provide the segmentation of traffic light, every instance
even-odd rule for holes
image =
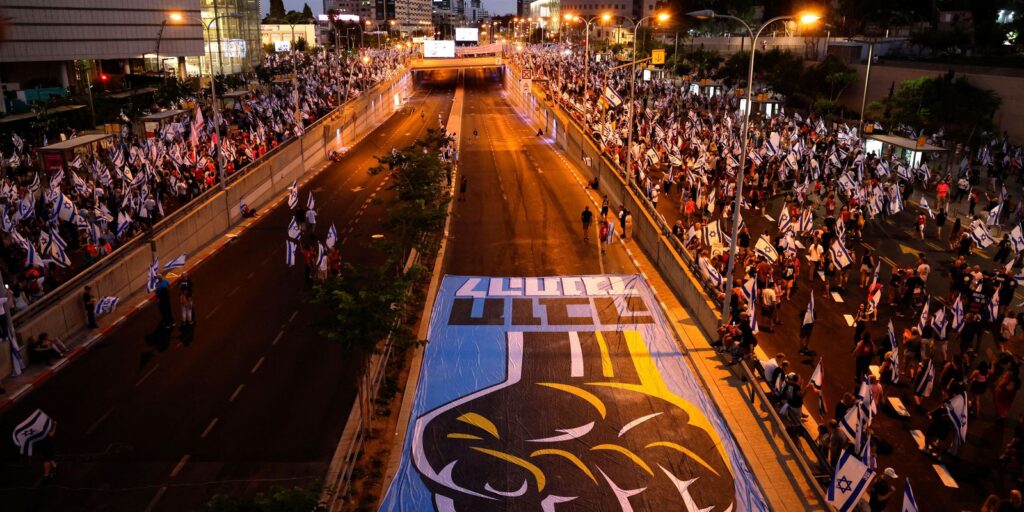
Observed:
[[[104,83],[107,83],[109,80],[109,75],[104,73],[101,73],[99,76],[100,81]]]

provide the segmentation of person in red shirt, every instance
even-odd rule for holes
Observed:
[[[938,210],[942,210],[948,198],[949,188],[948,180],[944,179],[936,186],[936,207]]]

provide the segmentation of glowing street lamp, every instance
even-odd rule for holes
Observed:
[[[821,19],[821,15],[816,13],[808,12],[776,17],[771,19],[764,23],[755,31],[743,19],[730,15],[716,13],[712,10],[706,9],[687,13],[687,15],[699,19],[727,18],[738,22],[743,25],[751,37],[752,43],[748,71],[748,78],[746,94],[746,105],[741,137],[740,169],[736,174],[736,183],[731,234],[733,241],[730,245],[727,269],[726,293],[730,293],[733,286],[737,248],[736,243],[740,219],[740,210],[748,147],[747,143],[750,113],[752,109],[752,97],[754,65],[757,45],[756,41],[766,27],[778,21],[796,20],[802,24],[812,24]],[[723,302],[722,325],[728,325],[730,316],[730,302],[727,297]]]

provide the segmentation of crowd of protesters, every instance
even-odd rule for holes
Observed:
[[[219,148],[225,177],[229,177],[291,138],[336,107],[399,71],[406,54],[389,50],[371,50],[360,56],[337,55],[329,52],[275,53],[265,56],[261,72],[247,75],[250,92],[215,116],[207,98],[184,98],[174,105],[152,105],[151,112],[181,107],[187,108],[190,119],[165,125],[152,137],[140,137],[128,130],[129,119],[122,114],[122,131],[93,152],[79,154],[61,170],[51,174],[39,170],[37,150],[47,144],[47,134],[13,134],[11,154],[0,155],[0,245],[3,249],[2,265],[14,311],[20,309],[57,286],[177,208],[217,185],[221,179],[215,162]],[[48,134],[62,140],[76,136],[72,133]],[[257,75],[286,78],[258,80]],[[290,80],[294,69],[297,87]],[[217,145],[217,130],[219,126],[221,144]]]
[[[613,59],[591,59],[587,79],[581,54],[558,46],[530,47],[509,54],[516,68],[529,68],[549,96],[591,133],[593,140],[646,200],[647,207],[664,215],[712,295],[729,302],[731,319],[720,331],[719,349],[732,355],[730,365],[752,356],[760,331],[772,332],[784,317],[799,332],[801,356],[814,356],[814,300],[842,303],[833,296],[859,298],[850,307],[852,337],[849,363],[854,367],[854,385],[829,415],[820,407],[823,450],[833,466],[846,449],[872,451],[838,429],[850,408],[871,401],[881,405],[889,385],[900,382],[913,386],[913,401],[928,420],[925,451],[940,459],[955,430],[949,400],[962,395],[970,415],[988,414],[998,422],[1006,421],[1021,383],[1021,359],[1010,340],[1021,340],[1014,294],[1023,279],[1024,243],[1020,225],[1024,215],[1024,153],[1004,135],[985,134],[976,148],[954,145],[941,131],[926,137],[930,143],[950,148],[952,157],[912,162],[867,152],[856,128],[809,114],[751,114],[747,158],[741,155],[742,112],[738,96],[731,91],[708,97],[671,78],[644,80],[638,71],[631,106],[629,68],[609,72]],[[877,253],[862,241],[866,224],[886,222],[911,220],[913,236],[949,250],[949,270],[942,276],[923,253],[910,265],[895,264],[886,276]],[[764,363],[764,375],[786,421],[798,426],[804,421],[804,389],[821,385],[821,376],[800,377],[782,353]],[[737,173],[742,173],[744,186],[736,246],[735,287],[726,289]],[[1024,479],[1024,436],[1015,434],[1000,462]],[[811,303],[792,304],[793,290],[804,286],[810,291]],[[768,227],[755,234],[742,217],[768,220]],[[902,125],[890,132],[914,139],[924,135]],[[981,396],[991,393],[991,411],[981,407]],[[634,111],[633,127],[629,126],[629,107]],[[985,333],[992,343],[982,347]],[[1024,416],[1017,429],[1024,433]]]

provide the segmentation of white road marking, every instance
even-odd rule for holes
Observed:
[[[208,319],[212,317],[220,307],[222,305],[218,304],[204,317],[204,319]]]
[[[282,330],[281,330],[273,340],[271,345],[276,345],[281,338],[282,338],[286,331]]]
[[[848,314],[844,314],[843,316],[848,326],[853,326],[855,322],[855,318],[853,316]]]
[[[933,464],[932,466],[945,486],[952,488],[959,488],[957,482],[945,467],[944,465],[938,464]]]
[[[250,373],[253,374],[257,371],[264,361],[266,356],[262,356],[256,363],[252,369],[251,369]]]
[[[580,340],[576,331],[569,331],[571,358],[571,377],[584,377],[584,365],[582,349]]]
[[[214,418],[208,425],[201,435],[200,437],[202,438],[206,438],[207,436],[214,427],[219,421],[219,418]]]
[[[144,512],[149,512],[153,510],[166,492],[168,487],[164,486],[159,489],[154,497],[150,502],[146,508]]]
[[[153,367],[136,382],[134,386],[137,387],[143,383],[150,375],[156,371],[156,369],[161,365],[157,362]]]
[[[297,315],[298,313],[297,309],[296,311],[293,312],[288,321],[289,323],[293,321]]]
[[[245,386],[244,384],[240,384],[229,398],[229,402],[233,402],[237,397]]]
[[[231,297],[232,296],[240,290],[240,286],[235,286],[227,295],[227,297]]]
[[[191,456],[187,454],[182,457],[182,458],[170,473],[170,478],[175,478],[181,471],[187,463]]]

